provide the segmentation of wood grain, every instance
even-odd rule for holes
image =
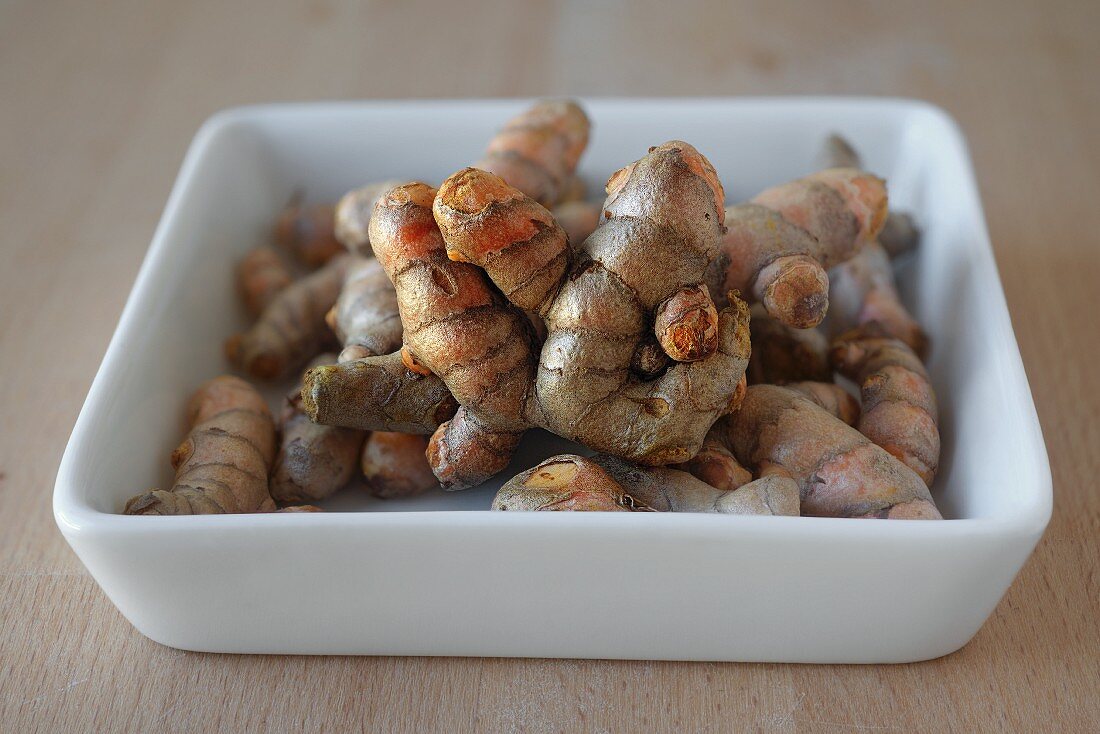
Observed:
[[[1094,2],[970,3],[859,3],[504,3],[420,5],[414,2],[336,3],[111,2],[0,3],[0,558],[0,731],[168,730],[577,731],[1100,730],[1097,683],[1100,679],[1100,496],[1095,483],[1100,471],[1100,330],[1095,324],[1100,263],[1100,87],[1094,76],[1100,65],[1100,4]],[[125,300],[186,147],[201,120],[220,107],[262,101],[335,98],[575,94],[644,95],[788,94],[875,94],[923,97],[950,110],[968,134],[1007,296],[1050,451],[1056,494],[1055,514],[1043,541],[988,623],[965,649],[943,659],[915,665],[863,667],[450,659],[239,657],[179,652],[150,643],[123,621],[69,550],[51,520],[50,494],[61,452]]]

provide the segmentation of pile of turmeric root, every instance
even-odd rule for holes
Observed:
[[[836,136],[825,142],[823,170],[760,192],[749,201],[728,206],[718,171],[691,143],[674,140],[656,146],[609,177],[602,206],[590,203],[575,169],[589,141],[589,117],[574,101],[545,101],[506,123],[491,139],[482,158],[439,183],[383,181],[351,191],[333,206],[292,201],[274,225],[273,245],[256,248],[238,264],[240,300],[255,322],[224,345],[236,373],[203,384],[187,404],[188,436],[172,456],[175,486],[134,496],[126,505],[128,515],[308,511],[360,476],[369,492],[383,499],[474,487],[504,472],[527,430],[539,428],[577,443],[587,455],[556,455],[506,481],[491,503],[494,510],[655,511],[939,520],[930,492],[940,452],[935,396],[924,363],[929,340],[898,298],[891,259],[913,248],[919,236],[911,218],[888,210],[885,181],[863,170],[854,148]],[[297,378],[276,420],[254,384]]]

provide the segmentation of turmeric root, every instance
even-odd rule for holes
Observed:
[[[868,242],[857,255],[830,271],[830,327],[834,336],[871,321],[878,321],[890,334],[906,343],[923,359],[927,349],[929,338],[901,303],[889,258],[915,246],[920,234],[908,215],[889,212],[877,242]],[[832,134],[825,143],[825,158],[831,166],[860,168],[863,164],[855,150],[844,138]]]
[[[573,173],[588,141],[590,123],[583,110],[574,101],[541,101],[506,123],[490,142],[483,158],[474,167],[497,174],[511,185],[546,207],[551,207],[560,201],[573,185]]]
[[[491,509],[495,511],[647,511],[651,509],[640,504],[600,466],[589,459],[575,455],[559,455],[546,460],[537,466],[514,477],[502,486],[494,498]]]
[[[337,300],[350,260],[350,256],[344,255],[330,262],[316,272],[292,284],[277,295],[250,330],[230,338],[224,347],[230,362],[255,379],[270,380],[286,376],[321,351],[331,334],[325,320],[326,314]]]
[[[714,487],[726,491],[736,489],[752,481],[753,474],[738,461],[729,442],[731,436],[720,422],[710,430],[704,440],[702,449],[691,459],[674,467],[687,472]],[[850,426],[854,426],[859,419],[860,405],[854,397],[841,387],[833,383],[807,382],[786,383],[785,387],[798,392]],[[774,466],[771,473],[776,473]]]
[[[744,484],[731,491],[723,491],[708,484],[685,472],[666,467],[641,467],[607,455],[598,455],[591,458],[614,477],[619,484],[628,488],[635,500],[656,511],[719,513],[726,514],[799,516],[799,492],[797,484],[790,476],[776,471]]]
[[[748,309],[737,299],[718,315],[716,329],[710,309],[672,309],[662,331],[691,337],[675,340],[675,357],[694,359],[693,351],[714,352],[695,361],[676,362],[655,379],[643,382],[631,368],[637,348],[654,334],[653,312],[677,293],[701,290],[701,279],[714,255],[721,226],[722,187],[708,161],[687,143],[673,142],[653,149],[646,157],[613,176],[608,186],[607,221],[585,241],[570,272],[566,238],[545,209],[489,172],[466,168],[446,181],[438,194],[424,183],[394,188],[377,204],[370,228],[372,246],[395,286],[405,334],[405,355],[443,380],[461,407],[433,436],[428,449],[429,462],[445,489],[471,487],[504,468],[525,429],[537,425],[593,448],[649,465],[682,462],[697,453],[709,424],[729,410],[748,361]],[[523,309],[542,312],[548,333],[537,365],[535,341]],[[696,320],[703,310],[709,319]]]
[[[323,203],[306,205],[301,202],[301,193],[297,193],[280,214],[276,222],[274,236],[276,243],[292,254],[300,263],[310,269],[316,269],[344,252],[344,248],[336,238],[334,230],[335,207],[330,204]]]
[[[783,323],[798,328],[809,328],[821,322],[828,307],[829,283],[827,269],[848,260],[880,233],[887,210],[886,190],[883,180],[856,169],[838,168],[824,170],[807,177],[769,189],[759,194],[749,203],[728,208],[725,213],[727,231],[721,242],[721,247],[729,262],[724,289],[739,291],[762,303],[769,314]]]
[[[270,490],[273,500],[282,504],[324,500],[352,480],[366,433],[360,430],[322,425],[310,421],[302,409],[301,390],[295,387],[288,395],[281,419],[282,438],[280,448],[271,473]],[[314,364],[332,364],[336,355],[325,354],[314,360]]]
[[[774,465],[786,470],[799,485],[802,515],[912,519],[941,519],[926,485],[918,475],[854,428],[849,427],[807,398],[788,388],[770,385],[749,386],[740,410],[716,423],[716,429],[726,432],[727,443],[743,465],[750,467]]]
[[[749,353],[748,310],[736,296],[718,315],[714,353],[697,361],[675,362],[652,380],[642,380],[631,368],[637,350],[655,332],[650,318],[659,305],[683,289],[700,288],[708,266],[715,257],[723,218],[723,189],[710,162],[691,145],[677,140],[652,148],[645,157],[614,174],[608,182],[604,222],[581,246],[577,259],[545,315],[548,334],[541,353],[531,414],[539,425],[593,449],[649,466],[682,462],[697,454],[709,426],[728,410],[745,371]],[[690,329],[703,353],[710,351],[710,328]],[[673,360],[686,355],[681,350],[665,350]]]
[[[830,302],[832,306],[829,323],[833,335],[842,333],[862,324],[877,321],[886,332],[905,343],[921,358],[926,354],[929,343],[927,335],[901,302],[895,283],[893,271],[886,253],[878,243],[872,242],[866,245],[858,255],[830,272]]]
[[[440,187],[433,203],[433,216],[446,244],[446,256],[452,260],[484,267],[495,284],[509,301],[523,309],[541,314],[555,295],[569,264],[570,256],[567,235],[547,209],[497,176],[476,168],[466,168],[448,177]]]
[[[268,512],[276,509],[268,490],[268,475],[275,453],[275,430],[272,418],[263,398],[255,388],[240,378],[224,375],[206,382],[191,396],[186,408],[189,433],[183,443],[172,453],[171,462],[176,474],[174,485],[169,491],[155,489],[133,497],[126,504],[124,513],[132,515],[167,515]]]
[[[770,316],[761,304],[754,304],[751,310],[751,336],[752,354],[747,373],[750,384],[764,383],[779,384],[801,381],[832,382],[833,375],[828,356],[829,343],[824,334],[816,328],[800,329],[789,326]]]
[[[440,426],[429,444],[429,461],[444,488],[462,488],[478,484],[504,468],[528,424],[522,412],[535,372],[532,326],[523,313],[503,300],[474,265],[448,251],[431,211],[437,191],[424,183],[413,183],[396,187],[380,200],[371,219],[370,234],[375,253],[395,285],[405,336],[405,352],[435,375],[439,375],[461,407],[452,419]],[[564,235],[547,213],[543,222],[564,244]],[[458,175],[473,172],[503,182],[487,173],[467,169]],[[532,205],[523,211],[539,214]]]
[[[458,405],[445,384],[435,375],[418,375],[408,370],[402,362],[400,352],[387,355],[354,360],[334,365],[311,368],[304,374],[302,390],[302,409],[315,422],[331,426],[421,434],[429,434],[454,415]]]
[[[863,413],[857,426],[861,432],[914,471],[930,486],[937,470],[940,450],[936,400],[927,372],[917,355],[904,343],[890,336],[887,330],[872,321],[842,336],[834,342],[831,354],[838,370],[861,386]]]
[[[375,205],[380,197],[390,189],[400,184],[400,181],[389,180],[369,184],[351,191],[344,195],[336,206],[334,232],[335,237],[349,252],[368,258],[373,254],[369,238],[369,221]]]
[[[371,433],[363,447],[361,459],[361,467],[368,491],[376,497],[391,498],[414,496],[439,486],[426,457],[427,438],[421,435],[377,431]]]
[[[798,515],[798,490],[793,480],[774,477],[758,483],[754,482],[734,491],[721,491],[682,471],[663,467],[641,467],[605,454],[587,458],[574,455],[562,455],[548,459],[533,469],[517,475],[500,489],[493,503],[493,510],[645,511],[772,515]]]
[[[497,257],[505,247],[510,267],[496,268],[494,282],[511,302],[528,311],[539,312],[556,290],[569,261],[566,233],[547,208],[557,203],[573,180],[572,173],[587,143],[589,123],[583,111],[575,102],[540,102],[509,122],[491,141],[485,158],[473,168],[467,168],[449,177],[440,188],[432,209],[438,225],[446,234],[448,258],[483,265],[486,257]],[[562,214],[578,235],[595,228],[600,212],[580,202],[564,206]]]
[[[721,224],[723,191],[711,164],[690,145],[676,141],[652,149],[647,156],[611,177],[605,208],[607,220],[585,241],[567,278],[561,279],[568,248],[553,226],[537,227],[531,223],[547,221],[540,206],[493,175],[474,169],[463,170],[442,184],[434,211],[449,250],[478,265],[517,306],[542,312],[548,330],[534,390],[526,389],[526,414],[532,423],[593,448],[649,465],[684,461],[698,451],[709,423],[729,409],[729,401],[745,369],[748,355],[747,309],[739,301],[718,315],[700,281],[714,256]],[[671,356],[682,360],[651,381],[641,381],[631,369],[636,350],[657,327],[650,320],[655,310],[672,314],[660,323]],[[689,291],[691,308],[660,309],[661,304]],[[544,270],[532,276],[533,262],[546,263]],[[623,431],[607,431],[608,425],[625,426]]]
[[[258,317],[277,295],[292,283],[293,278],[282,258],[272,247],[260,246],[249,251],[237,266],[237,283],[239,292],[248,312],[254,317]]]
[[[725,442],[723,432],[712,429],[704,439],[702,447],[698,453],[686,462],[672,466],[689,473],[709,485],[723,491],[732,491],[752,481],[752,473],[741,465]]]
[[[372,356],[389,354],[400,347],[402,342],[402,329],[395,290],[380,263],[373,259],[356,259],[349,268],[341,291],[336,303],[326,316],[326,322],[344,347],[339,356],[340,362]]]
[[[878,238],[880,244],[887,253],[892,258],[914,249],[919,241],[920,233],[911,215],[897,212],[889,212]],[[863,164],[859,155],[849,142],[839,135],[833,134],[827,138],[824,148],[825,165],[829,167],[850,168],[862,168]]]
[[[600,208],[596,205],[585,201],[572,201],[557,205],[551,210],[554,218],[566,233],[570,244],[574,250],[578,249],[587,237],[597,228],[601,214]]]
[[[797,392],[808,398],[835,417],[850,426],[856,426],[861,414],[861,407],[859,401],[842,387],[831,382],[800,381],[785,384],[784,386]]]

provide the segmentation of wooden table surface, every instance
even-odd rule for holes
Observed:
[[[1100,2],[907,3],[898,15],[878,3],[711,2],[704,4],[552,3],[446,4],[432,11],[413,2],[384,2],[362,7],[321,0],[306,3],[112,2],[0,2],[0,702],[0,731],[211,730],[543,731],[1100,730],[1100,488],[1100,326],[1100,82]],[[330,98],[544,95],[725,95],[800,93],[916,96],[943,106],[959,120],[969,138],[1001,274],[1050,453],[1056,496],[1053,520],[1042,542],[992,617],[967,647],[945,658],[920,664],[858,667],[482,659],[304,658],[194,654],[162,647],[140,636],[116,611],[65,544],[51,517],[51,490],[61,453],[137,271],[189,140],[205,116],[224,106],[267,101]]]

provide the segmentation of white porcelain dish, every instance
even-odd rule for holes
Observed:
[[[942,405],[944,455],[934,494],[948,521],[935,522],[626,513],[491,513],[486,510],[495,486],[401,502],[372,501],[352,490],[317,514],[131,518],[117,514],[127,497],[151,486],[170,486],[169,451],[180,441],[182,402],[199,382],[224,370],[221,341],[244,323],[231,283],[234,260],[265,237],[274,215],[296,188],[316,199],[332,199],[353,186],[388,177],[435,181],[476,159],[492,131],[525,101],[335,103],[252,107],[221,112],[204,125],[189,151],[141,272],[63,457],[54,494],[55,517],[65,537],[111,600],[141,633],[173,648],[224,652],[514,656],[865,663],[914,661],[944,655],[966,644],[989,615],[1038,540],[1052,512],[1051,478],[1045,449],[993,259],[967,151],[956,125],[939,109],[912,101],[857,99],[631,100],[587,101],[595,128],[581,171],[596,190],[609,173],[670,137],[691,141],[715,163],[732,201],[813,169],[823,136],[837,130],[856,142],[870,169],[888,177],[892,204],[915,213],[926,232],[921,248],[902,273],[902,292],[934,339],[930,368]],[[528,439],[517,470],[564,446],[560,440],[539,433]]]

